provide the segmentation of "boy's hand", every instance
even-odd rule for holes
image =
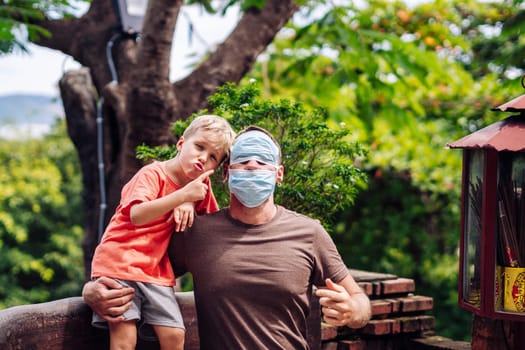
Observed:
[[[192,202],[186,202],[179,206],[174,209],[175,232],[179,232],[184,231],[187,227],[191,227],[193,223],[195,214],[194,203]]]
[[[179,191],[185,191],[185,202],[193,202],[198,201],[204,199],[208,191],[208,185],[204,183],[204,180],[210,176],[215,170],[210,170],[205,172],[192,181],[188,183]]]

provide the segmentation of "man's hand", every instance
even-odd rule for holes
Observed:
[[[360,328],[366,325],[371,316],[371,309],[369,300],[366,295],[355,282],[350,275],[340,282],[340,284],[335,283],[329,279],[325,279],[326,287],[316,290],[316,295],[320,298],[319,302],[322,307],[322,313],[325,322],[333,326],[348,326],[352,328]]]
[[[130,308],[132,300],[134,296],[134,289],[130,287],[124,287],[116,281],[106,277],[99,277],[101,278],[86,283],[83,288],[82,295],[85,303],[92,308],[92,310],[109,323],[116,323],[124,320],[122,314]]]

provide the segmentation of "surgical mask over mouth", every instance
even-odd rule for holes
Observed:
[[[276,180],[276,171],[268,170],[254,170],[234,169],[230,169],[228,183],[230,190],[243,205],[249,208],[253,208],[262,204],[274,192]]]
[[[228,183],[230,191],[243,205],[249,208],[253,208],[260,205],[271,196],[274,191],[276,182],[277,170],[257,169],[258,170],[235,169],[229,169],[229,176]],[[237,164],[253,160],[275,167],[276,169],[279,165],[279,149],[272,139],[264,133],[259,131],[253,130],[240,135],[232,146],[230,157],[230,165]]]

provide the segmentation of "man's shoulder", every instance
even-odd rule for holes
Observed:
[[[307,215],[298,212],[284,207],[279,205],[277,206],[281,214],[280,215],[282,219],[286,219],[293,220],[302,221],[309,224],[316,225],[321,225],[320,221]]]
[[[215,223],[219,220],[226,218],[225,211],[228,209],[224,208],[217,211],[196,216],[194,223],[195,224],[202,224]]]

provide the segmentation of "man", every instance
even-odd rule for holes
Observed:
[[[279,145],[265,129],[250,127],[238,134],[232,147],[227,176],[231,195],[230,206],[216,213],[199,217],[184,235],[177,234],[173,236],[170,252],[174,266],[191,272],[193,276],[201,349],[308,349],[306,337],[306,319],[310,309],[309,300],[314,286],[320,287],[316,290],[325,322],[335,326],[363,327],[371,317],[370,301],[348,272],[333,242],[319,222],[275,204],[273,196],[275,185],[280,183],[284,177]],[[108,290],[115,287],[100,280],[86,284],[83,294],[85,301],[108,321],[118,322],[120,314],[126,307],[131,291],[126,289]]]

